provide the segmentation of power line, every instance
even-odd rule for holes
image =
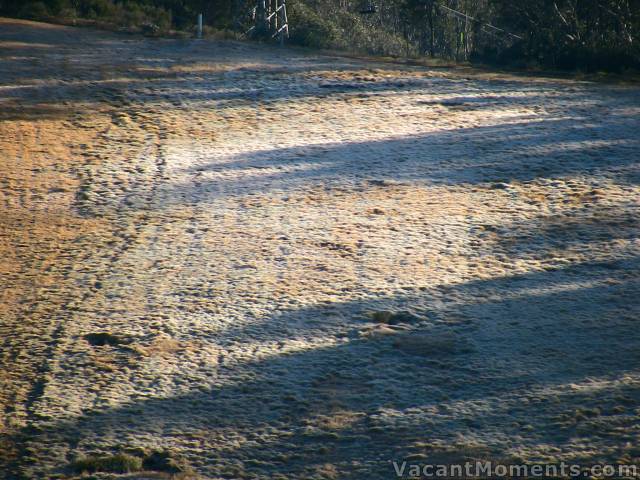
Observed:
[[[524,39],[522,37],[490,24],[484,22],[468,15],[453,9],[440,3],[435,3],[440,7],[454,14],[465,18],[481,24],[484,26],[508,35],[509,36],[520,40]]]

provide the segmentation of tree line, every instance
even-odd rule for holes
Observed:
[[[616,71],[640,68],[640,0],[288,0],[291,41],[298,44],[321,48],[349,49],[372,54],[417,57],[426,56],[457,60],[508,64],[522,67],[539,66],[548,68]],[[131,27],[153,22],[161,29],[191,30],[198,13],[204,13],[206,24],[215,29],[242,32],[250,23],[254,0],[0,0],[0,14],[42,19],[53,18],[86,18]]]

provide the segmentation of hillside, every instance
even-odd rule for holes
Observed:
[[[84,470],[107,470],[90,478],[119,478],[118,469],[139,471],[125,478],[160,478],[158,472],[186,474],[182,478],[277,479],[395,479],[392,461],[453,463],[471,459],[517,462],[640,463],[639,279],[640,93],[639,88],[373,62],[240,42],[155,39],[0,18],[0,342],[0,470],[8,478],[78,478]]]

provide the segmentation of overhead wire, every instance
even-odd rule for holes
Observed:
[[[482,24],[483,27],[488,27],[495,31],[503,33],[513,38],[521,40],[524,38],[518,35],[517,35],[495,26],[485,22],[449,7],[440,3],[435,3],[440,7],[446,10],[451,13],[465,18],[478,23]]]

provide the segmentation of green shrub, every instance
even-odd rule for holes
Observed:
[[[125,3],[117,5],[116,15],[112,20],[120,24],[131,27],[138,26],[147,23],[151,23],[157,25],[162,30],[167,30],[171,27],[172,21],[171,13],[163,8],[129,1]]]
[[[290,41],[295,44],[315,48],[326,48],[382,55],[399,55],[406,52],[406,43],[399,34],[379,24],[376,17],[367,17],[353,11],[347,11],[343,8],[329,3],[317,2],[313,0],[292,0],[287,5],[289,14],[290,36]]]
[[[292,2],[289,11],[290,37],[291,42],[299,45],[317,48],[335,48],[336,44],[341,43],[340,33],[337,29],[335,24],[324,18],[305,4],[301,2]]]
[[[36,1],[27,3],[20,9],[19,14],[20,17],[39,20],[40,19],[45,19],[51,15],[48,8],[44,2],[40,1]]]
[[[78,3],[78,10],[80,15],[87,18],[94,19],[114,16],[115,10],[115,5],[109,0],[83,0]]]
[[[72,6],[71,0],[48,0],[47,4],[49,10],[52,15],[60,15],[66,13],[67,15],[70,11],[74,11],[73,4]]]

